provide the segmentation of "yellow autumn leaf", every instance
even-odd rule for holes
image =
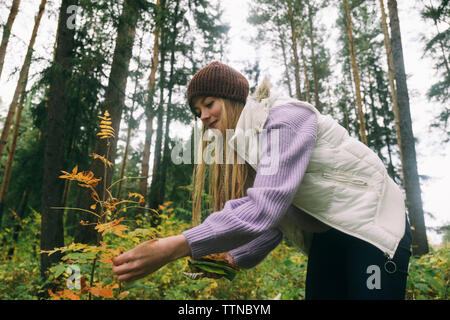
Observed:
[[[114,296],[112,289],[109,288],[93,287],[89,289],[89,292],[96,296],[101,296],[105,298],[113,298]]]
[[[130,292],[128,291],[124,291],[122,292],[118,295],[118,299],[121,300],[125,298]]]
[[[100,234],[101,232],[103,236],[108,233],[113,233],[118,236],[123,237],[125,236],[121,233],[126,230],[127,230],[127,226],[123,225],[120,225],[120,222],[125,218],[121,217],[120,219],[111,221],[112,222],[97,225],[95,228]]]

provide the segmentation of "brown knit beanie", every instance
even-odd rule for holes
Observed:
[[[214,61],[196,73],[188,84],[187,95],[189,105],[192,110],[193,107],[192,102],[195,97],[201,96],[205,97],[208,96],[224,98],[244,103],[245,105],[249,91],[249,84],[246,78],[241,73],[230,67],[217,61]]]

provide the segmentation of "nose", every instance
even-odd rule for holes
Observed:
[[[210,115],[207,109],[203,108],[202,107],[200,119],[203,121],[204,121],[210,117]]]

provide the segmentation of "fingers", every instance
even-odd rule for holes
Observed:
[[[166,263],[163,258],[165,258],[158,252],[152,252],[151,248],[157,239],[155,239],[143,243],[128,251],[112,259],[113,265],[112,270],[118,277],[118,281],[130,282],[144,277],[149,274],[157,270]]]
[[[118,281],[125,282],[129,283],[130,282],[137,280],[143,277],[144,276],[139,273],[129,273],[122,275],[118,276]]]
[[[135,264],[133,263],[126,263],[118,266],[113,266],[113,272],[117,275],[122,275],[136,270],[137,269]]]
[[[129,262],[133,260],[132,257],[132,253],[131,255],[130,251],[128,251],[118,256],[113,258],[112,261],[115,266],[118,266]]]
[[[153,272],[141,267],[129,267],[128,264],[127,264],[122,267],[127,267],[117,270],[114,271],[118,277],[118,281],[129,282],[131,282],[142,278],[146,276],[150,273]],[[122,266],[118,267],[116,268],[121,268]],[[113,267],[113,271],[115,267]]]
[[[144,271],[137,263],[133,262],[129,263],[126,263],[119,266],[113,266],[113,271],[118,277],[118,281],[130,282],[141,278],[145,276]]]

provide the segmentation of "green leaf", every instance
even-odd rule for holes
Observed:
[[[428,285],[427,285],[423,283],[416,283],[415,286],[417,288],[421,291],[424,292],[429,292],[429,288]]]
[[[66,269],[66,265],[64,264],[61,264],[57,265],[52,268],[54,272],[53,275],[55,279],[59,277],[62,273],[64,273]]]

